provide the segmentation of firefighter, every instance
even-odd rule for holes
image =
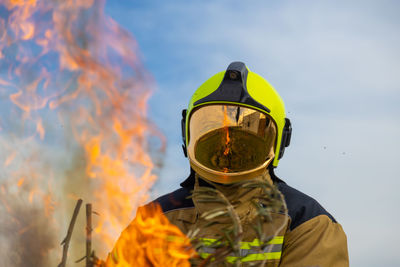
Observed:
[[[212,188],[220,194],[224,200],[221,205],[229,202],[239,226],[239,250],[226,256],[226,262],[244,266],[333,266],[343,267],[349,265],[346,236],[340,224],[314,199],[291,187],[275,175],[274,171],[290,142],[292,129],[290,121],[286,116],[283,101],[273,87],[263,78],[250,70],[241,62],[232,62],[226,70],[211,77],[195,91],[186,110],[182,111],[182,133],[184,154],[188,157],[191,168],[191,175],[181,183],[181,188],[157,199],[153,202],[159,203],[166,217],[184,233],[206,241],[200,248],[198,252],[201,258],[206,259],[215,253],[215,241],[220,240],[223,227],[234,223],[226,216],[213,216],[209,211],[218,210],[218,204],[201,200],[201,192],[208,188]],[[284,209],[267,209],[270,219],[262,227],[264,235],[268,237],[267,242],[261,246],[260,233],[255,230],[256,221],[260,213],[257,205],[253,205],[255,199],[262,199],[266,191],[262,188],[245,186],[246,182],[259,182],[277,189],[282,200]],[[204,222],[204,217],[208,217],[208,222]]]
[[[232,62],[226,70],[213,76],[197,89],[192,97],[187,110],[183,111],[182,125],[183,149],[189,160],[191,168],[191,175],[181,183],[181,188],[156,200],[160,204],[166,216],[185,233],[194,228],[202,212],[208,212],[211,208],[208,204],[197,201],[195,197],[187,198],[191,194],[202,187],[211,185],[226,195],[228,199],[234,201],[242,189],[234,186],[242,181],[252,179],[264,179],[274,184],[284,196],[287,208],[287,214],[274,214],[275,223],[285,222],[273,239],[274,247],[272,252],[250,254],[245,252],[239,261],[255,263],[263,261],[267,266],[349,266],[346,236],[340,224],[314,199],[288,185],[274,174],[274,170],[278,165],[291,138],[291,124],[285,113],[284,103],[273,87],[263,78],[250,70],[241,62]],[[246,221],[246,217],[251,217],[251,205],[241,206],[239,201],[235,206],[241,220]],[[257,237],[249,235],[242,243],[253,242]]]

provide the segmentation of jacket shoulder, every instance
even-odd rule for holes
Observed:
[[[153,203],[159,203],[164,213],[173,210],[186,208],[195,207],[191,198],[188,198],[191,194],[190,190],[186,188],[181,188],[162,196],[153,201]]]
[[[287,206],[289,215],[291,219],[290,230],[292,230],[303,223],[321,215],[326,215],[336,224],[336,221],[333,216],[326,211],[316,200],[309,196],[291,187],[282,181],[277,184],[279,190],[284,196]]]

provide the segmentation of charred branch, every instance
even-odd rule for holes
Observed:
[[[67,235],[61,243],[62,246],[63,244],[63,251],[61,263],[57,266],[60,267],[65,267],[66,265],[68,251],[69,245],[72,235],[73,230],[76,220],[78,214],[82,203],[82,199],[79,199],[76,204],[73,214],[72,218],[69,225]]]

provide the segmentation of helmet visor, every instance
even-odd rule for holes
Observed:
[[[220,104],[203,106],[194,111],[190,117],[189,130],[190,136],[188,150],[190,159],[200,166],[204,169],[225,173],[234,173],[243,172],[258,168],[274,156],[273,148],[276,136],[276,126],[268,115],[253,109],[241,106],[231,105],[223,105]]]

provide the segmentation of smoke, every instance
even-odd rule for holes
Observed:
[[[0,206],[0,212],[2,215],[0,221],[1,228],[0,229],[1,242],[0,256],[2,260],[2,266],[19,266],[23,267],[40,266],[50,266],[52,262],[51,257],[51,253],[56,247],[57,230],[54,223],[46,215],[42,206],[33,204],[27,205],[26,199],[20,197],[21,194],[24,195],[28,193],[29,188],[25,187],[22,191],[17,194],[10,194],[10,189],[3,185],[1,194],[2,198],[6,199],[7,203]]]
[[[41,147],[35,142],[4,135],[0,138],[0,145],[2,149],[0,160],[4,162],[1,174],[0,193],[0,256],[2,260],[2,266],[50,266],[54,261],[57,253],[60,228],[56,221],[55,212],[59,208],[54,191],[54,176],[47,164],[53,164],[60,158],[50,148]],[[8,154],[8,158],[2,158]]]

